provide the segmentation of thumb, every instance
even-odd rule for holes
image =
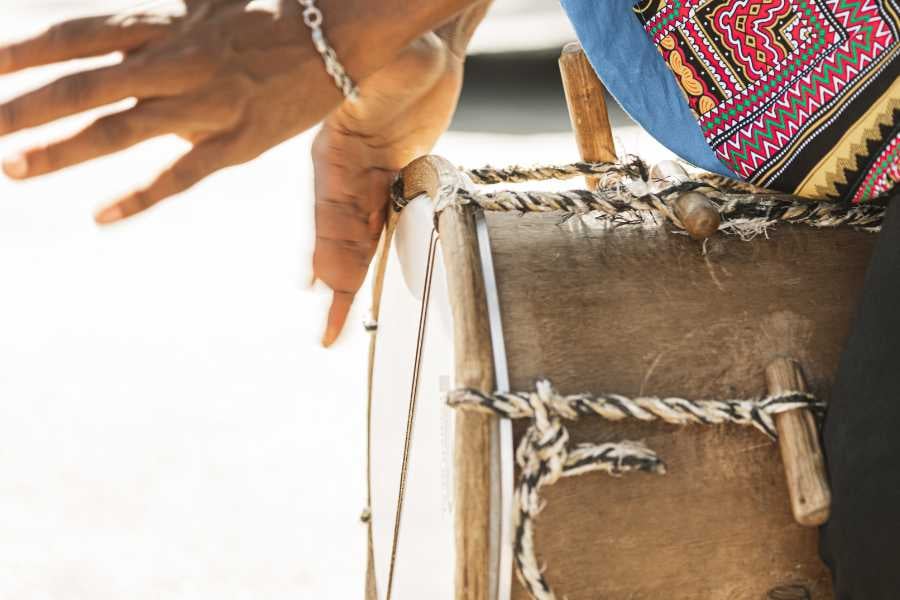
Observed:
[[[331,346],[337,339],[343,329],[345,324],[354,299],[354,292],[334,291],[332,301],[327,319],[325,331],[322,340],[322,345],[327,348]]]

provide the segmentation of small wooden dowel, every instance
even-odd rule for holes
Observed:
[[[589,162],[612,162],[617,160],[606,103],[605,90],[579,43],[573,42],[565,46],[559,60],[560,71],[571,121],[581,158]],[[599,186],[595,177],[587,177],[588,188],[596,191]]]
[[[831,495],[826,473],[824,457],[814,416],[809,409],[798,409],[774,415],[793,514],[798,523],[805,526],[817,526],[827,522],[830,513]],[[804,392],[808,390],[798,363],[790,359],[780,358],[771,363],[765,370],[769,394],[793,391]]]

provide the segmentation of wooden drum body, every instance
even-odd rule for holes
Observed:
[[[439,162],[424,166],[426,182],[408,182],[407,198],[419,197],[402,215],[389,259],[379,264],[375,309],[380,324],[373,340],[370,437],[371,538],[369,600],[388,600],[388,579],[392,579],[390,600],[449,599],[504,600],[530,597],[512,575],[510,526],[513,453],[526,424],[517,422],[506,437],[508,422],[489,415],[450,410],[440,392],[464,386],[491,393],[506,377],[512,390],[532,390],[538,378],[547,378],[562,393],[593,391],[700,398],[746,398],[766,395],[765,367],[775,358],[789,356],[801,363],[811,392],[827,402],[875,236],[850,229],[821,230],[784,224],[752,242],[717,235],[702,246],[664,225],[618,229],[590,226],[577,217],[564,221],[559,214],[480,213],[478,208],[450,206],[438,218],[441,241],[432,282],[430,309],[422,343],[416,408],[408,450],[404,502],[396,547],[394,537],[420,312],[434,202],[440,204],[452,190]],[[786,598],[832,599],[828,574],[817,555],[817,530],[798,525],[792,516],[778,445],[751,428],[732,426],[679,426],[585,417],[567,424],[573,442],[643,440],[667,462],[668,475],[631,474],[617,479],[600,473],[562,479],[542,492],[547,504],[536,523],[535,546],[557,595],[572,600],[764,600],[774,588],[795,586]],[[505,348],[499,367],[489,314],[494,280]],[[490,262],[478,251],[477,220],[486,223]]]
[[[818,231],[797,226],[780,226],[770,237],[749,242],[719,237],[711,239],[704,257],[697,243],[665,229],[614,231],[560,229],[551,215],[488,215],[491,232],[513,389],[528,389],[536,376],[549,377],[562,392],[613,391],[629,395],[675,395],[687,398],[740,398],[766,395],[765,367],[776,357],[791,356],[800,360],[812,392],[826,401],[850,325],[874,235],[852,231]],[[829,577],[817,556],[817,531],[799,526],[792,517],[778,446],[753,429],[730,426],[678,426],[585,418],[568,426],[575,441],[644,440],[668,463],[667,476],[636,474],[616,480],[599,474],[563,480],[546,490],[547,505],[537,525],[537,548],[548,564],[547,578],[570,600],[594,598],[694,600],[763,599],[771,588],[793,584],[805,586],[814,600],[831,598]]]

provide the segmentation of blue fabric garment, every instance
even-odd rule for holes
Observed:
[[[632,9],[635,0],[561,0],[590,62],[607,89],[628,115],[663,145],[688,162],[702,169],[732,177],[736,177],[716,156],[705,140],[699,126],[675,80],[660,54],[651,42]]]

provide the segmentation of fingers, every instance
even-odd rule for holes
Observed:
[[[381,206],[374,211],[367,210],[367,207],[360,206],[351,199],[339,199],[326,197],[316,199],[315,213],[316,231],[317,238],[341,241],[354,241],[367,242],[377,238],[383,222],[383,211]]]
[[[317,220],[317,235],[313,260],[313,274],[334,291],[334,296],[327,320],[325,332],[322,341],[323,346],[328,347],[336,340],[343,328],[354,297],[364,281],[370,263],[377,247],[378,238],[368,235],[358,240],[339,239],[323,237],[318,219]]]
[[[314,257],[314,271],[317,277],[335,290],[356,291],[362,284],[370,262],[374,254],[384,220],[383,211],[363,212],[348,202],[318,200],[316,204],[316,241]]]
[[[69,75],[36,90],[25,94],[0,105],[0,135],[6,135],[23,129],[42,125],[57,119],[132,97],[169,96],[187,91],[198,82],[190,69],[171,68],[142,61],[129,60],[120,64]]]
[[[124,99],[128,97],[129,79],[134,77],[134,73],[120,65],[115,65],[67,76],[57,80],[50,84],[0,105],[0,135],[5,135],[23,129],[40,125],[59,118]]]
[[[327,348],[331,346],[338,338],[345,324],[354,299],[355,293],[334,291],[333,298],[327,320],[326,329],[322,339],[322,345]]]
[[[39,176],[117,152],[124,150],[149,139],[173,133],[192,140],[232,129],[241,118],[243,107],[239,94],[229,92],[229,97],[234,99],[226,104],[217,100],[221,94],[203,93],[186,97],[153,99],[140,102],[131,109],[103,117],[73,136],[42,147],[33,148],[3,161],[3,170],[12,178],[21,179]],[[229,86],[222,86],[222,90],[228,91]]]
[[[102,16],[70,20],[53,26],[44,32],[29,39],[0,47],[0,75],[32,67],[75,59],[101,55],[119,51],[130,51],[164,35],[170,29],[171,21],[164,18],[144,16],[131,16],[125,17]]]
[[[153,182],[143,189],[135,191],[102,209],[95,216],[95,221],[102,225],[114,223],[143,211],[172,196],[187,190],[206,177],[219,170],[237,163],[232,154],[235,142],[229,137],[214,138],[200,143],[157,177]]]
[[[373,213],[361,220],[352,207],[331,202],[323,204],[320,200],[317,204],[316,219],[316,240],[313,264],[314,274],[334,291],[334,297],[327,321],[322,343],[326,348],[336,340],[343,328],[355,294],[361,287],[377,247],[379,236],[384,221],[382,212]]]
[[[377,238],[371,238],[360,240],[346,240],[327,238],[317,235],[313,260],[314,275],[333,290],[354,293],[360,288],[365,278],[369,264],[374,255],[377,245]]]
[[[123,150],[149,139],[174,132],[176,124],[167,119],[160,119],[160,108],[167,103],[153,101],[136,105],[133,109],[103,117],[73,136],[42,147],[32,149],[4,161],[3,168],[7,175],[13,178],[20,179],[39,176]]]
[[[322,342],[326,347],[335,341],[343,328],[354,296],[364,282],[370,263],[375,253],[384,222],[390,187],[394,174],[390,171],[369,166],[371,159],[353,154],[352,148],[336,143],[329,130],[323,128],[317,136],[313,149],[316,195],[316,240],[313,261],[313,275],[334,290],[335,296],[327,321]]]

